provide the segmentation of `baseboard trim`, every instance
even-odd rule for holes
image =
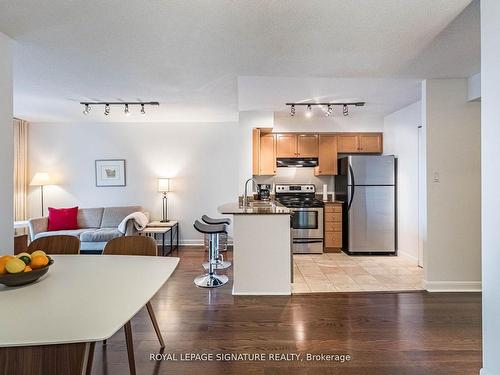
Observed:
[[[182,246],[204,246],[204,240],[202,239],[191,239],[193,240],[187,239],[183,239],[178,243]],[[232,241],[228,241],[228,246],[232,246]]]
[[[416,264],[414,265],[418,265],[418,258],[411,255],[410,254],[403,251],[398,250],[398,255],[409,260],[410,260]]]
[[[424,280],[424,288],[429,292],[482,292],[482,285],[481,281],[430,281]]]
[[[478,374],[483,375],[493,375],[492,373],[488,372],[489,371],[484,368],[481,368],[480,371],[480,373]]]

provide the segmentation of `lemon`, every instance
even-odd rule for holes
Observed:
[[[22,252],[22,253],[16,255],[17,258],[21,258],[22,256],[26,256],[30,258],[31,260],[31,256],[30,254],[26,252]]]
[[[31,255],[31,257],[39,256],[41,255],[46,256],[46,253],[45,252],[41,250],[36,250],[38,251],[34,251]]]
[[[26,266],[26,265],[21,259],[17,258],[13,258],[13,259],[8,260],[5,266],[5,270],[6,269],[8,273],[18,273],[23,272]]]

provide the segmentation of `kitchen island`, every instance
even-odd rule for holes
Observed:
[[[219,213],[226,215],[233,215],[233,242],[234,246],[233,253],[233,295],[291,295],[292,263],[290,219],[291,210],[276,202],[261,202],[253,201],[245,209],[239,203],[230,203],[222,205],[218,209]]]

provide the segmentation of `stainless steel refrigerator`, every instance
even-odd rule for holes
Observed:
[[[396,176],[396,160],[394,156],[383,156],[353,155],[339,159],[339,175],[335,177],[335,185],[336,199],[344,201],[343,218],[343,249],[351,253],[397,253],[397,241],[396,198],[397,191]]]

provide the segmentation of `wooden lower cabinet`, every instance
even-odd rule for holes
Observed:
[[[324,252],[340,252],[342,248],[342,204],[339,202],[326,202],[324,209]]]

